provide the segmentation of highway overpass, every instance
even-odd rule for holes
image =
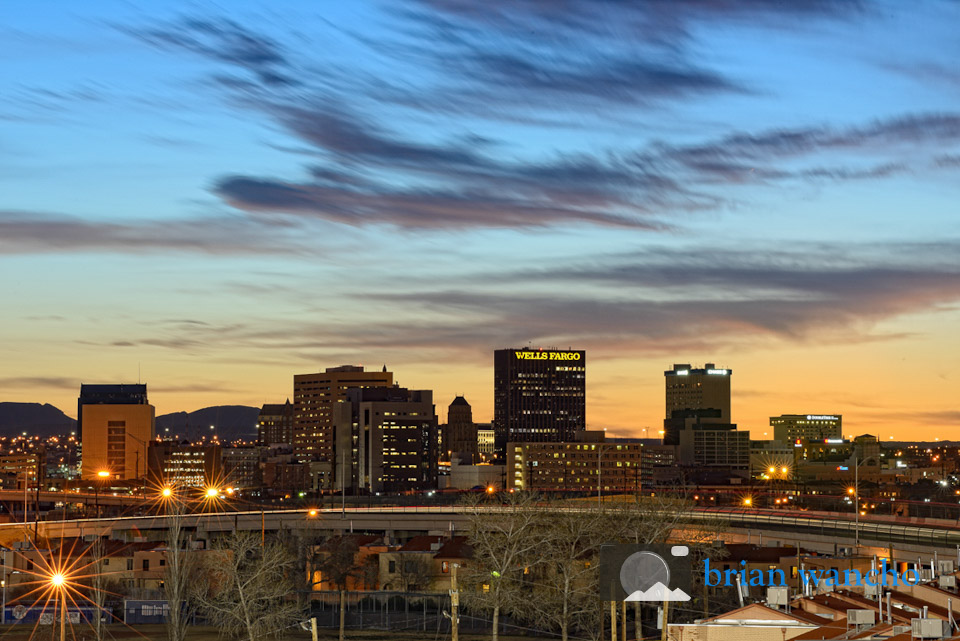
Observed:
[[[885,550],[893,547],[904,552],[956,551],[960,545],[960,523],[945,520],[865,516],[857,523],[852,515],[796,511],[705,508],[690,510],[690,517],[704,521],[721,519],[731,540],[748,540],[754,543],[801,545],[806,548],[826,552],[836,551],[837,547],[853,547],[858,536],[862,548]],[[389,535],[400,540],[418,534],[462,533],[468,526],[468,509],[460,506],[414,506],[331,509],[253,510],[189,514],[183,515],[183,526],[202,539],[237,530],[273,532],[279,530],[298,530],[329,534],[348,532],[367,532]],[[112,518],[27,522],[28,528],[45,538],[78,537],[107,534],[125,540],[163,540],[170,523],[170,516],[155,515]],[[22,536],[23,523],[0,524],[0,540],[10,541]],[[497,507],[485,508],[495,513]],[[561,509],[583,509],[570,506]]]

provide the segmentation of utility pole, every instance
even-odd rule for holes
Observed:
[[[318,641],[318,634],[317,621],[316,617],[311,617],[311,629],[312,641]]]
[[[663,602],[661,634],[661,641],[668,641],[668,623],[669,603],[668,599]]]
[[[610,601],[610,635],[611,641],[617,641],[617,614],[616,601]]]
[[[626,601],[621,601],[621,636],[623,641],[627,641],[627,608]]]
[[[457,573],[458,563],[452,563],[451,568],[451,586],[450,590],[451,608],[451,641],[458,641],[459,597],[459,592],[457,584]]]
[[[345,641],[345,615],[346,595],[345,586],[341,586],[340,593],[339,623],[339,641]]]
[[[860,513],[859,490],[859,467],[861,463],[859,460],[859,453],[856,443],[854,449],[855,474],[854,493],[855,500],[854,504],[855,510],[855,547],[857,552],[859,549],[859,517]]]

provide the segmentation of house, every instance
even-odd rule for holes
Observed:
[[[450,590],[450,575],[453,564],[464,565],[472,555],[465,536],[449,536],[424,535],[414,537],[398,549],[380,554],[379,573],[381,590],[438,592]]]
[[[342,587],[348,591],[375,590],[379,589],[379,558],[381,554],[398,548],[384,543],[381,537],[374,535],[349,534],[330,538],[322,544],[314,546],[307,568],[307,577],[313,591],[338,590]],[[337,575],[344,576],[344,585],[338,584]]]

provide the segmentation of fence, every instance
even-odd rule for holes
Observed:
[[[427,593],[379,591],[375,592],[347,592],[345,596],[345,627],[350,630],[367,630],[396,631],[405,630],[438,633],[442,635],[450,633],[450,596],[445,593]],[[339,628],[340,593],[336,591],[317,591],[310,593],[310,616],[316,617],[319,628]],[[461,605],[459,627],[462,632],[487,633],[491,631],[492,622],[485,614],[470,612]],[[507,632],[520,630],[508,617],[502,617],[500,629]]]
[[[49,625],[59,622],[60,610],[53,605],[43,606],[31,606],[18,605],[6,607],[4,613],[6,624],[32,624]],[[66,614],[67,622],[76,625],[93,621],[100,614],[96,607],[68,607]]]

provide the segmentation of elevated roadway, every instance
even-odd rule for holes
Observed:
[[[853,547],[858,537],[861,546],[883,550],[894,546],[899,550],[957,550],[960,545],[960,523],[946,520],[866,516],[857,523],[852,515],[797,511],[700,508],[689,511],[690,518],[704,522],[719,520],[724,523],[724,531],[755,543],[801,544],[808,548],[829,551],[838,547]],[[332,534],[347,532],[375,532],[402,538],[418,534],[440,534],[465,531],[469,522],[468,510],[460,506],[416,506],[412,507],[371,507],[335,509],[254,510],[184,514],[182,525],[202,539],[224,532],[249,531],[306,530]],[[29,528],[45,538],[78,537],[107,534],[127,540],[162,540],[173,517],[161,515],[110,518],[28,522]],[[23,523],[0,524],[0,539],[15,539],[23,529]],[[569,506],[561,509],[575,510],[584,508]],[[484,508],[495,514],[498,507]]]

